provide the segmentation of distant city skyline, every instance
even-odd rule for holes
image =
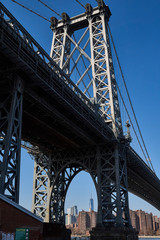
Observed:
[[[160,218],[159,218],[151,213],[146,213],[145,211],[139,210],[134,211],[130,210],[130,214],[131,222],[132,227],[138,231],[140,236],[155,236],[160,235]],[[87,234],[90,229],[91,231],[91,228],[96,226],[96,224],[97,212],[93,211],[80,211],[78,214],[74,215],[75,210],[70,215],[71,211],[67,211],[70,213],[65,215],[65,221],[66,227],[71,229],[73,235],[74,234]],[[73,210],[76,207],[77,210],[77,206],[74,206],[70,208]]]
[[[79,210],[78,209],[78,205],[76,204],[72,206],[70,206],[70,207],[66,209],[65,214],[75,215],[76,216],[78,214]],[[91,195],[91,198],[87,201],[89,202],[89,206],[87,210],[90,211],[94,211],[94,200]],[[84,210],[83,208],[82,210]]]
[[[157,216],[158,215],[151,213],[153,212],[149,212],[143,211],[144,210],[140,208],[138,209],[130,209],[130,213],[137,212],[142,212],[144,215],[144,213],[149,215],[153,215],[155,217],[157,217],[156,218],[160,225],[160,216]],[[68,214],[72,215],[77,216],[80,211],[78,210],[78,206],[77,204],[73,206],[72,206],[69,208],[67,208],[67,214]],[[94,211],[94,198],[93,200],[92,196],[89,200],[89,209],[84,210],[83,208],[81,211],[89,212],[87,211]],[[96,213],[98,211],[96,210],[95,210]],[[159,227],[160,229],[160,226]]]

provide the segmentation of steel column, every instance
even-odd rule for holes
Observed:
[[[20,165],[21,143],[21,139],[22,117],[22,112],[23,90],[23,81],[17,76],[15,75],[11,77],[13,81],[12,89],[7,97],[3,100],[3,96],[1,99],[0,110],[0,193],[6,196],[14,201],[18,203],[19,201],[19,193],[20,171]]]
[[[101,165],[101,159],[100,150],[98,146],[97,148],[97,152],[96,156],[97,164],[97,188],[96,186],[97,192],[98,204],[97,219],[97,225],[102,225],[103,218],[102,215],[102,204],[101,193],[102,191],[101,186],[102,188],[101,183],[101,170],[102,172]]]
[[[69,64],[70,62],[68,61],[64,68],[63,67],[64,64],[67,60],[70,53],[70,40],[68,36],[67,37],[68,31],[68,27],[66,23],[63,28],[59,29],[54,28],[53,31],[53,38],[52,43],[50,57],[58,64],[60,68],[63,68],[63,70],[65,73],[69,74]]]
[[[49,157],[41,153],[34,155],[35,159],[34,168],[33,187],[33,191],[32,208],[32,212],[39,216],[43,218],[45,222],[49,222],[49,211],[50,191],[50,183],[49,164]]]
[[[93,88],[95,101],[102,110],[102,115],[107,124],[111,126],[115,134],[118,135],[122,134],[122,127],[118,97],[115,77],[112,57],[108,31],[107,26],[109,18],[104,7],[97,16],[92,16],[92,13],[89,14],[88,17],[90,33],[91,59],[92,64]]]

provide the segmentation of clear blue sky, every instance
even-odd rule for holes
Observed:
[[[112,14],[110,21],[110,25],[122,67],[134,107],[145,142],[158,177],[160,177],[160,129],[159,125],[160,121],[160,13],[160,0],[150,0],[111,0],[105,1],[110,7]],[[45,21],[24,9],[18,6],[10,0],[2,0],[2,2],[38,42],[49,54],[52,38],[52,32],[49,27],[49,23]],[[91,193],[96,203],[96,197],[94,187],[88,174],[84,174],[80,173],[74,180],[69,190],[66,201],[66,207],[70,207],[77,204],[79,210],[83,209],[86,210],[89,208],[89,200]],[[27,208],[31,209],[32,193],[33,162],[23,149],[22,151],[21,176],[20,203]],[[43,0],[59,13],[66,12],[71,16],[82,13],[84,9],[77,4],[75,0]],[[130,209],[142,209],[149,212],[151,211],[160,216],[159,212],[148,204],[134,196],[130,194]],[[48,10],[36,0],[29,1],[25,0],[18,1],[33,9],[49,19],[52,15],[52,12]],[[95,8],[96,0],[89,1]],[[85,0],[80,0],[84,5],[88,2]],[[134,147],[138,146],[134,142]]]

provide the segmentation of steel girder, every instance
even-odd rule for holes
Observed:
[[[125,147],[121,144],[116,144],[109,148],[103,145],[97,149],[97,174],[98,180],[97,184],[98,206],[98,216],[97,223],[106,225],[107,226],[111,225],[122,226],[124,225],[129,226],[130,224],[129,210],[128,201],[128,187],[127,183],[126,160],[126,156]]]
[[[127,181],[125,148],[117,144],[109,147],[105,145],[96,146],[93,148],[88,148],[69,151],[59,151],[52,153],[52,157],[50,163],[51,164],[47,172],[46,169],[46,165],[41,162],[41,166],[36,165],[35,171],[41,174],[36,175],[35,181],[34,196],[33,209],[36,214],[37,206],[40,210],[37,215],[41,216],[46,221],[56,222],[64,224],[64,206],[66,194],[70,184],[73,179],[80,171],[84,170],[88,172],[92,178],[97,192],[98,202],[98,211],[97,224],[102,224],[106,226],[113,225],[121,226],[126,225],[126,226],[130,225],[128,202],[128,190]],[[47,174],[43,174],[48,172],[48,181],[47,178]]]
[[[6,95],[2,93],[1,97],[0,110],[0,193],[6,196],[14,201],[18,203],[19,201],[19,192],[20,170],[20,164],[21,142],[21,138],[22,116],[22,112],[23,90],[23,82],[19,77],[15,75],[16,76],[12,76],[12,86],[10,92]]]

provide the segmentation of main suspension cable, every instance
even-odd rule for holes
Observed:
[[[115,46],[113,39],[113,37],[108,23],[109,34],[110,32],[111,39],[113,46],[116,56],[117,60],[120,70],[122,77],[122,78],[126,91],[129,101],[131,107],[136,123],[138,130],[140,134],[141,139],[147,155],[148,159],[151,165],[153,170],[154,170],[152,163],[150,159],[149,154],[146,147],[141,131],[138,123],[137,118],[135,114],[135,113],[131,99],[129,93],[126,83],[122,69],[120,63],[117,52]]]
[[[39,2],[49,9],[57,15],[61,17],[61,15],[54,10],[49,6],[40,0],[38,0]]]
[[[128,117],[132,127],[137,140],[141,149],[145,159],[146,159],[146,161],[150,166],[155,174],[155,171],[152,164],[151,163],[150,159],[148,160],[141,144],[136,131],[133,124],[132,120],[130,116],[124,100],[121,93],[120,89],[117,83],[116,84],[117,88],[123,104]]]
[[[13,2],[24,8],[29,11],[40,17],[45,20],[49,22],[50,22],[50,20],[44,17],[38,13],[25,6],[21,4],[15,0],[10,0]]]
[[[84,9],[85,7],[79,0],[75,0],[76,2],[80,4]]]

